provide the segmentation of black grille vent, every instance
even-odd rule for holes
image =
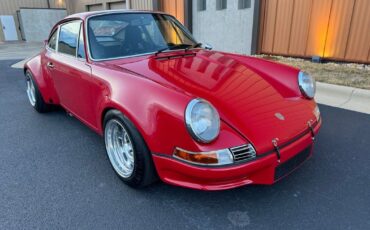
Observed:
[[[256,157],[256,152],[252,145],[250,144],[246,144],[248,145],[244,145],[236,147],[230,148],[231,153],[232,152],[234,160],[234,162],[238,162],[247,161],[252,159]]]

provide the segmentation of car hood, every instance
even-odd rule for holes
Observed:
[[[213,104],[219,112],[222,119],[242,135],[255,146],[257,153],[261,154],[273,149],[272,140],[278,138],[280,143],[286,142],[308,129],[307,122],[314,118],[313,111],[316,102],[304,99],[300,95],[293,93],[292,88],[297,88],[297,81],[280,84],[275,75],[263,68],[279,68],[289,74],[294,74],[295,79],[299,70],[249,57],[244,61],[240,61],[236,56],[219,52],[201,50],[196,52],[189,52],[184,57],[184,53],[176,55],[145,58],[129,62],[113,62],[112,65],[151,79],[167,87],[172,87],[194,97],[199,97],[207,100]]]

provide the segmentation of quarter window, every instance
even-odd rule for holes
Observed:
[[[74,56],[76,56],[77,43],[77,39],[79,35],[80,26],[81,22],[77,21],[65,24],[61,26],[60,31],[58,43],[58,52]]]
[[[57,31],[59,30],[55,30],[51,36],[48,41],[48,47],[54,50],[56,49],[57,39],[57,33],[58,35]]]
[[[81,25],[80,31],[78,44],[77,57],[79,58],[83,58],[87,57],[85,55],[84,43],[83,32],[83,28]]]

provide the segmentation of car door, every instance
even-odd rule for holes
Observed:
[[[57,46],[57,52],[53,52],[48,55],[47,67],[50,69],[53,82],[56,91],[58,95],[60,104],[67,110],[86,123],[92,125],[88,118],[92,111],[92,103],[90,91],[91,87],[90,83],[91,77],[91,66],[86,62],[86,58],[84,46],[82,21],[76,20],[60,25]]]

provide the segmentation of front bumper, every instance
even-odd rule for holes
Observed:
[[[273,151],[269,153],[258,156],[255,160],[245,163],[237,165],[218,167],[208,167],[191,165],[176,159],[171,156],[163,154],[153,154],[153,158],[158,174],[163,181],[170,184],[190,188],[204,190],[223,190],[238,187],[249,184],[264,184],[268,185],[273,183],[288,175],[297,168],[307,159],[311,157],[313,148],[313,143],[311,133],[307,132],[292,143],[280,149],[280,164],[277,156]],[[313,129],[316,135],[321,126],[321,120]]]

